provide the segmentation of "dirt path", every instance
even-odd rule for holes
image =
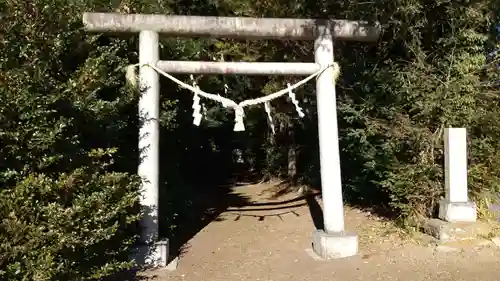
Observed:
[[[159,270],[153,273],[157,281],[234,281],[252,280],[278,281],[389,280],[422,280],[479,281],[498,280],[500,272],[500,252],[493,243],[486,241],[456,245],[437,247],[431,243],[417,243],[413,240],[403,239],[392,225],[368,213],[353,209],[346,209],[346,229],[357,232],[360,242],[360,255],[350,258],[328,261],[317,260],[311,252],[311,236],[315,226],[305,199],[295,200],[296,194],[269,200],[269,194],[265,192],[269,187],[265,185],[240,187],[236,191],[250,197],[255,205],[230,209],[221,215],[219,220],[211,223],[190,240],[185,253],[181,257],[176,271]]]

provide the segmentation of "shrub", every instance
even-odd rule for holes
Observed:
[[[136,95],[124,87],[122,67],[127,64],[128,42],[86,33],[81,29],[81,14],[86,9],[93,9],[93,1],[53,0],[35,0],[31,1],[2,1],[0,8],[0,98],[0,280],[95,280],[132,266],[128,260],[129,248],[136,235],[135,226],[139,216],[137,205],[139,179],[124,172],[137,165],[134,150],[136,146],[136,114]]]
[[[3,219],[0,223],[0,277],[4,280],[95,280],[133,266],[128,260],[129,248],[135,240],[133,228],[139,216],[136,210],[139,181],[135,179],[130,183],[131,177],[122,173],[107,173],[83,166],[69,173],[61,174],[54,178],[42,173],[33,173],[22,179],[14,186],[4,188],[0,193],[0,215]]]

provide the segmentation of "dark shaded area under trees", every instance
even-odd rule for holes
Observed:
[[[323,17],[381,21],[384,32],[379,42],[371,44],[336,42],[336,54],[342,73],[337,86],[343,182],[346,201],[368,207],[381,207],[392,212],[408,225],[415,225],[420,217],[432,216],[443,190],[442,131],[445,126],[468,127],[470,158],[470,190],[482,214],[487,200],[499,191],[500,164],[499,89],[498,54],[486,59],[486,55],[499,47],[495,27],[499,20],[497,0],[464,1],[412,0],[381,1],[225,0],[142,0],[79,0],[5,0],[0,3],[0,252],[0,280],[95,280],[130,267],[127,252],[136,235],[138,180],[135,176],[137,164],[137,94],[126,86],[123,67],[137,61],[137,36],[126,37],[84,33],[80,15],[85,11],[272,17]],[[256,107],[246,111],[246,132],[233,132],[233,115],[217,105],[203,101],[209,112],[199,128],[192,125],[192,96],[168,81],[162,80],[161,117],[162,219],[162,232],[178,247],[202,226],[193,222],[209,221],[226,208],[246,204],[246,199],[231,194],[227,183],[276,177],[319,189],[319,167],[314,82],[296,91],[307,116],[300,121],[290,102],[283,98],[273,102],[273,116],[277,125],[276,135],[271,134],[263,108]],[[227,61],[313,61],[312,42],[242,41],[207,38],[180,39],[164,38],[161,42],[161,58],[176,60],[211,60],[222,57]],[[272,77],[198,76],[198,85],[207,92],[222,93],[224,83],[229,84],[229,98],[237,101],[282,89],[292,78]],[[244,164],[236,163],[235,149],[243,151]]]

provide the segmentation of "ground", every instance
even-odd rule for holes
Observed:
[[[497,280],[500,272],[500,249],[491,241],[485,239],[438,246],[432,239],[423,235],[405,235],[390,222],[367,211],[346,207],[345,214],[346,230],[356,232],[359,236],[359,256],[329,261],[318,260],[311,250],[311,236],[315,227],[321,227],[321,213],[316,202],[317,198],[307,200],[295,193],[273,198],[272,186],[264,184],[234,188],[234,192],[250,199],[251,203],[240,207],[230,207],[188,241],[178,261],[178,267],[174,272],[163,269],[146,273],[155,281],[237,281],[251,280],[276,281],[393,280],[416,281],[421,280],[480,281]]]

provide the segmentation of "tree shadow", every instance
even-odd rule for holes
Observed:
[[[222,221],[220,214],[234,206],[240,206],[244,205],[248,202],[248,198],[233,192],[232,188],[228,185],[221,185],[217,186],[193,186],[187,187],[181,192],[176,192],[175,197],[171,199],[177,201],[173,211],[174,216],[170,223],[176,226],[169,230],[170,260],[182,256],[189,247],[188,243],[192,238],[209,224],[214,221]]]
[[[160,152],[161,177],[164,184],[160,191],[160,237],[167,237],[169,241],[169,257],[170,261],[182,255],[188,249],[190,240],[211,222],[222,220],[219,215],[232,206],[239,206],[247,204],[249,199],[233,191],[234,182],[232,176],[237,168],[233,158],[232,152],[236,135],[233,131],[232,124],[228,122],[218,127],[207,126],[207,121],[202,122],[200,127],[193,126],[191,114],[180,114],[176,120],[177,126],[170,128],[164,125],[161,132],[162,148]],[[193,102],[190,95],[179,94],[178,104],[179,108],[190,108]]]

